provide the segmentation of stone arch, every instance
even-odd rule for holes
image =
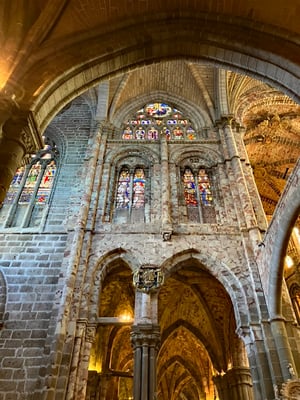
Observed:
[[[159,378],[162,379],[166,373],[169,367],[177,363],[181,365],[187,370],[188,370],[192,378],[200,385],[200,389],[204,390],[203,389],[203,386],[201,380],[199,383],[198,379],[197,372],[192,368],[191,367],[183,357],[176,355],[178,356],[174,356],[169,359],[162,369],[161,374]]]
[[[244,287],[248,287],[243,285],[243,278],[238,279],[224,261],[218,260],[200,252],[198,250],[191,248],[191,249],[183,251],[174,255],[163,263],[161,267],[165,274],[166,278],[177,270],[181,269],[186,262],[193,262],[197,265],[201,266],[221,283],[231,300],[233,306],[237,328],[243,327],[249,325],[249,318],[257,318],[257,311],[250,308],[251,298],[255,297],[253,293],[245,293]],[[252,312],[253,315],[248,315]],[[249,287],[247,290],[251,290]]]
[[[122,263],[133,271],[137,269],[139,265],[137,260],[133,256],[131,252],[120,247],[109,251],[102,255],[95,253],[90,256],[90,267],[85,279],[85,284],[82,297],[86,299],[84,305],[82,305],[81,316],[87,318],[91,321],[95,320],[98,316],[98,308],[102,285],[107,275],[118,263]]]
[[[7,297],[7,284],[5,278],[5,277],[1,269],[0,270],[0,330],[3,326],[3,325],[5,317],[5,313]]]
[[[170,334],[176,330],[180,326],[193,334],[196,338],[200,339],[211,358],[216,368],[221,370],[221,367],[218,362],[218,358],[215,353],[214,350],[209,344],[207,340],[206,341],[203,335],[202,335],[200,330],[196,328],[186,321],[182,320],[177,320],[176,322],[169,326],[167,330],[164,333],[161,339],[162,343],[164,342],[165,337],[169,336]]]
[[[60,158],[61,162],[62,161],[67,153],[67,147],[68,145],[64,132],[57,127],[52,126],[54,125],[49,125],[44,134],[46,136],[51,138],[55,143],[59,150]]]
[[[113,165],[118,165],[122,160],[127,158],[131,156],[137,156],[140,158],[144,158],[148,163],[154,164],[159,162],[159,155],[154,148],[150,149],[147,147],[142,145],[142,143],[137,145],[129,141],[125,143],[123,141],[122,144],[119,148],[115,148],[115,149],[108,153],[105,161],[110,163]]]
[[[33,88],[24,87],[28,95],[26,100],[36,114],[39,128],[43,131],[50,120],[68,102],[103,79],[149,63],[157,62],[163,59],[174,59],[183,58],[189,60],[211,62],[218,66],[247,74],[272,85],[299,101],[298,86],[299,66],[288,59],[288,55],[295,54],[298,49],[296,43],[287,39],[287,33],[259,23],[248,23],[244,20],[242,25],[239,18],[232,17],[228,21],[228,16],[208,13],[186,13],[182,15],[174,13],[171,19],[164,15],[151,15],[140,18],[134,25],[125,21],[121,26],[114,25],[115,29],[108,34],[104,34],[100,28],[87,34],[81,45],[89,49],[85,56],[77,57],[78,64],[74,66],[74,53],[78,54],[78,40],[75,34],[73,39],[63,40],[55,46],[44,48],[36,55],[35,62],[21,78],[26,83],[32,74],[43,77],[42,71],[45,66],[41,60],[55,58],[57,62],[56,75],[49,78],[49,82],[42,82],[37,79]],[[39,93],[35,100],[32,104],[33,93]],[[114,49],[108,55],[107,49]],[[139,32],[146,32],[142,36]]]
[[[284,192],[277,206],[271,223],[266,233],[264,240],[260,245],[259,249],[258,262],[263,284],[265,290],[271,318],[275,318],[281,315],[281,297],[283,273],[283,264],[285,255],[292,229],[300,212],[300,159],[299,159],[292,174],[289,179]]]
[[[177,164],[179,164],[183,161],[188,158],[197,156],[201,158],[201,162],[202,162],[208,167],[216,166],[219,163],[223,161],[221,155],[216,151],[212,149],[206,144],[201,144],[197,145],[193,144],[194,145],[186,146],[184,148],[175,149],[170,155],[170,160]]]

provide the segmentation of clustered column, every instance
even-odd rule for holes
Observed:
[[[158,324],[157,313],[157,306],[158,290],[163,282],[163,277],[161,272],[158,268],[148,265],[140,268],[134,275],[134,284],[137,290],[136,294],[135,315],[134,325],[132,326],[131,340],[134,351],[134,377],[133,392],[134,400],[154,400],[156,397],[156,359],[160,344],[160,328]]]
[[[234,367],[226,372],[225,374],[221,374],[213,378],[217,388],[220,399],[225,400],[253,400],[252,380],[249,368],[243,367]]]
[[[239,218],[242,225],[245,223],[245,227],[249,232],[250,237],[255,246],[261,239],[260,234],[258,228],[257,222],[252,203],[250,197],[244,175],[239,153],[236,145],[234,136],[232,130],[232,119],[229,115],[228,117],[223,117],[222,121],[223,125],[222,128],[227,147],[226,148],[228,160],[231,166],[238,191],[238,195],[242,205],[243,213],[240,213]]]
[[[160,341],[160,330],[158,325],[144,324],[138,324],[132,328],[131,338],[134,351],[134,400],[154,400],[156,391],[156,359]]]

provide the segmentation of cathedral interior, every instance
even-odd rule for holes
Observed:
[[[285,4],[254,1],[227,0],[216,2],[173,0],[153,2],[145,0],[29,0],[2,0],[0,6],[0,400],[275,400],[300,399],[300,49],[299,0],[286,0]]]

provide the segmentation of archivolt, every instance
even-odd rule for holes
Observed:
[[[189,249],[176,254],[164,262],[161,266],[165,274],[166,278],[176,271],[182,268],[182,266],[188,262],[192,262],[207,271],[219,281],[223,286],[231,299],[235,315],[237,327],[246,326],[249,324],[249,308],[247,303],[247,299],[251,301],[249,297],[253,297],[255,296],[246,296],[246,293],[244,292],[242,278],[238,279],[225,263],[211,257],[207,254],[203,254],[195,249]],[[252,319],[258,316],[251,315]]]

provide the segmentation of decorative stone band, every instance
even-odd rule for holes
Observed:
[[[157,290],[160,288],[164,281],[164,276],[160,268],[156,266],[150,265],[143,265],[134,273],[133,278],[133,283],[137,290],[147,293]]]

